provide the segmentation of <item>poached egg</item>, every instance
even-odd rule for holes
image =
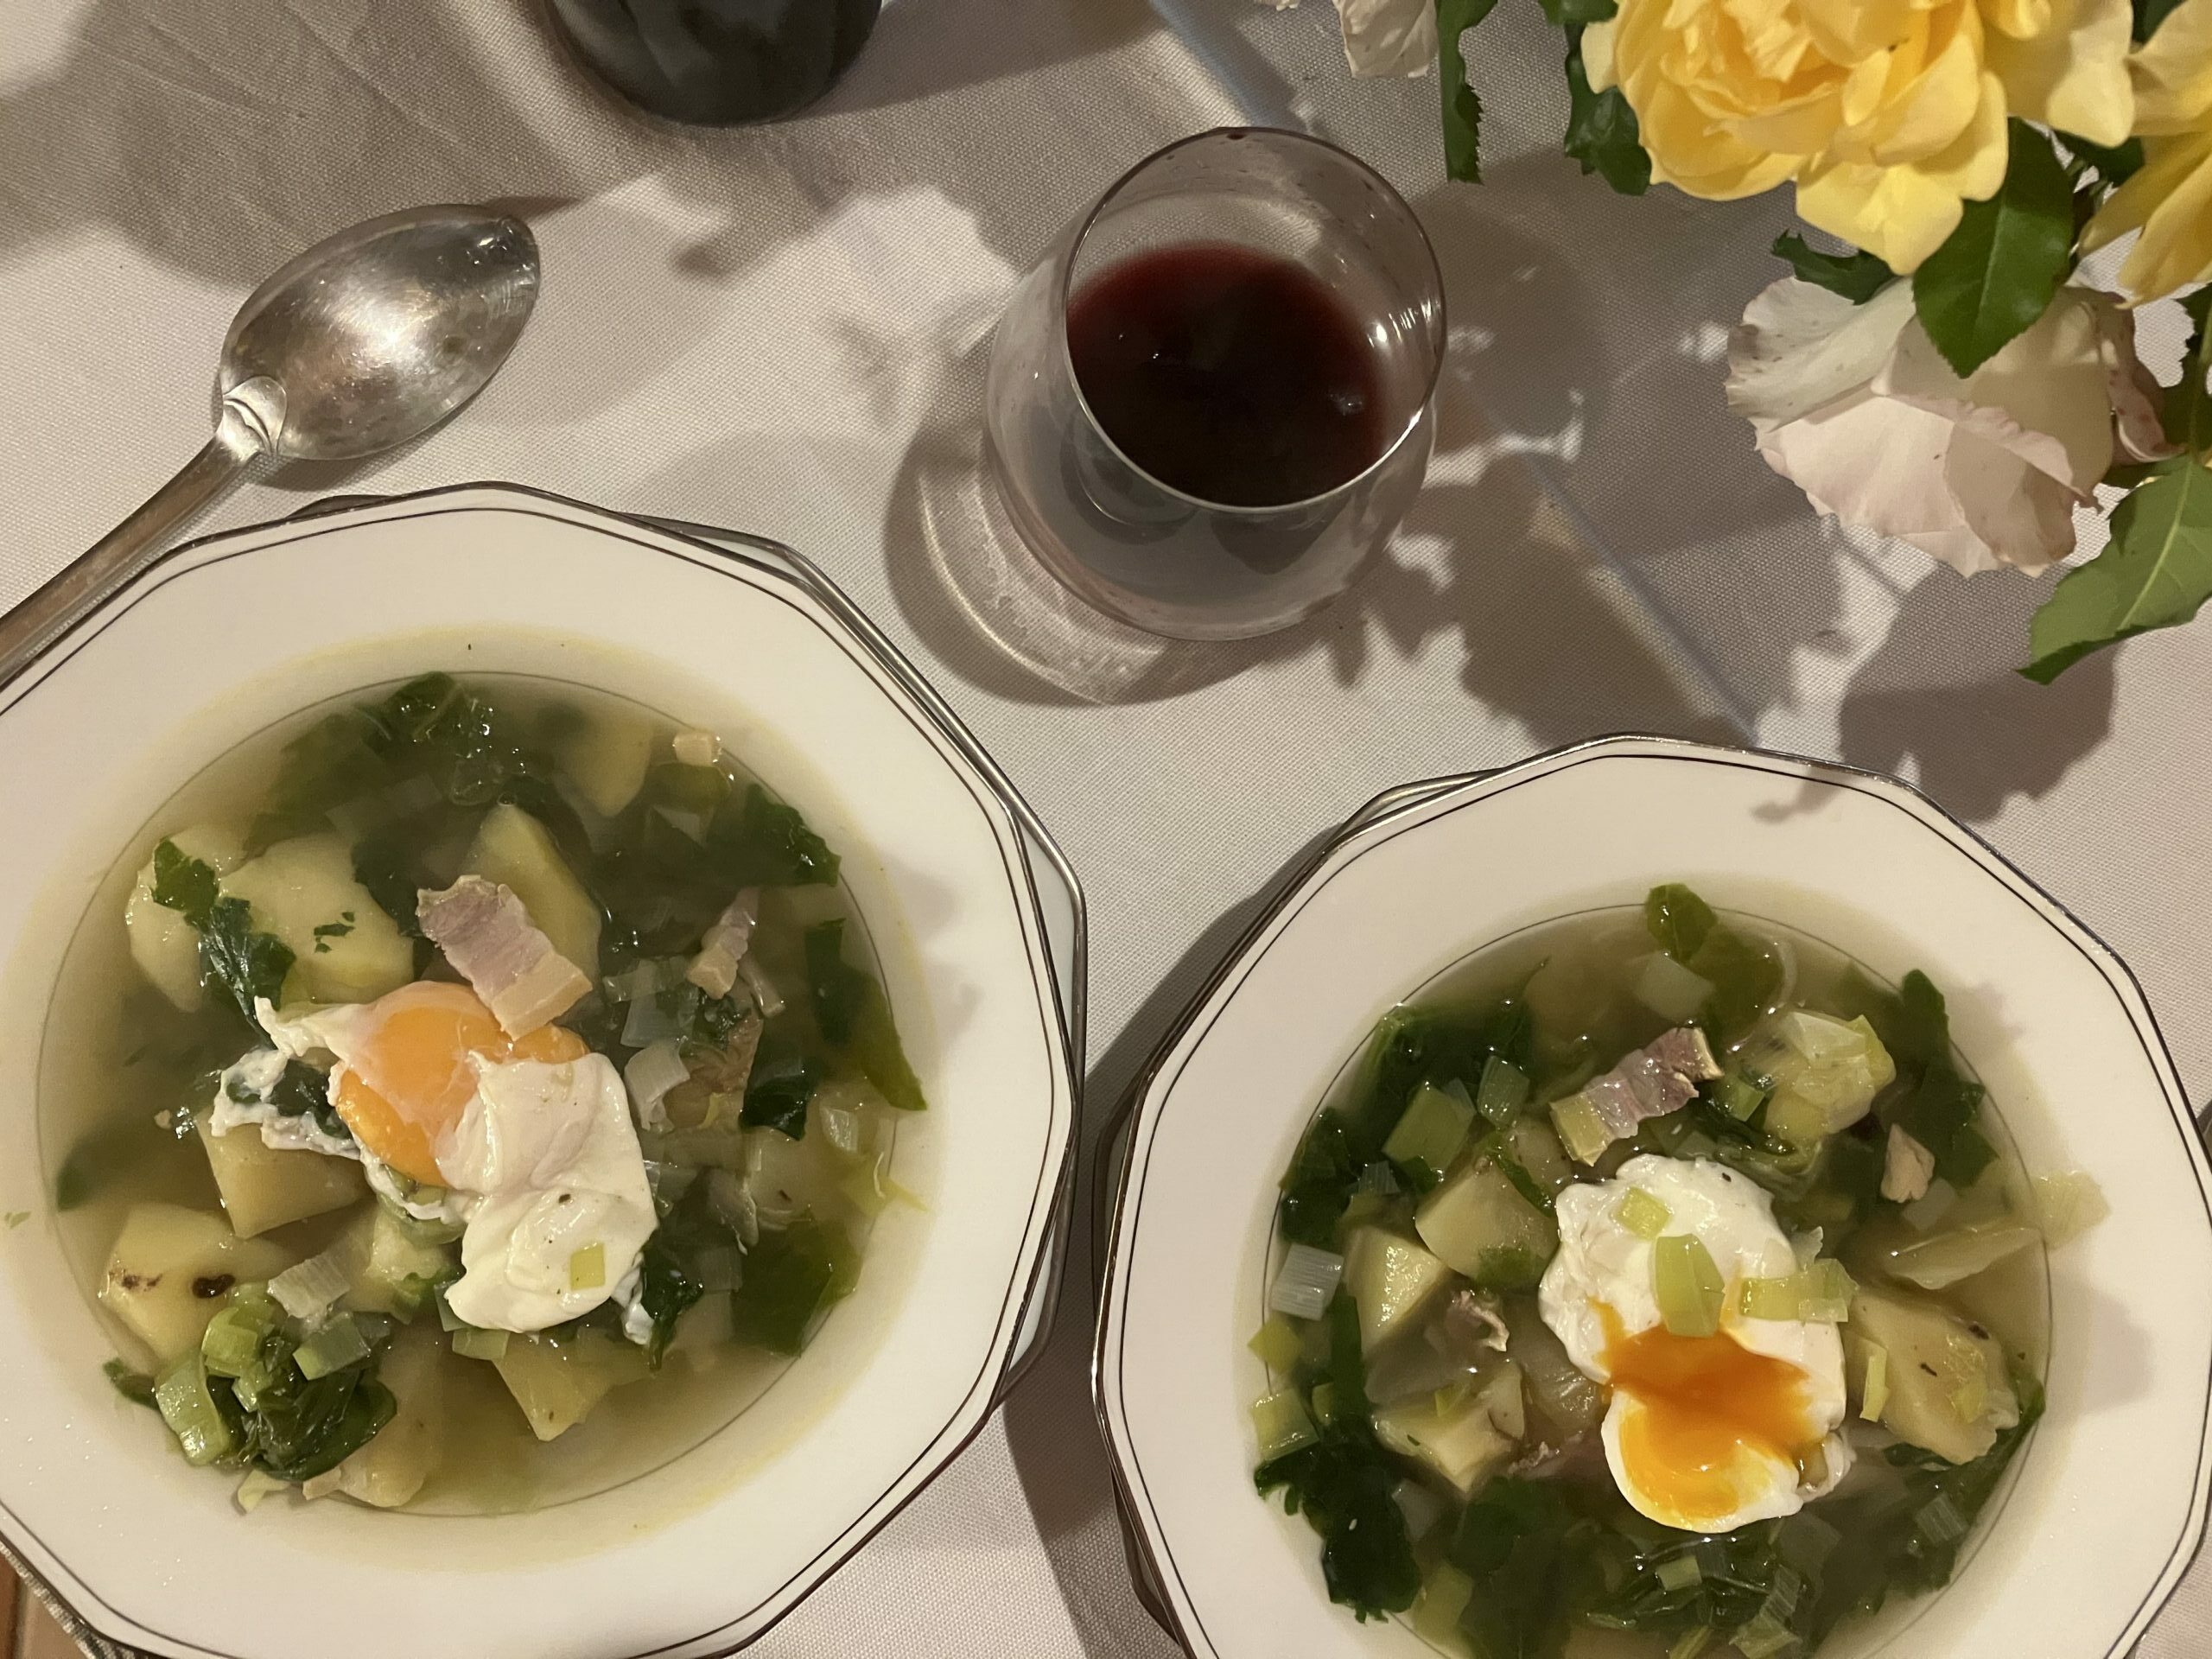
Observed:
[[[480,1327],[526,1333],[573,1319],[618,1294],[632,1277],[657,1217],[623,1081],[613,1064],[563,1027],[546,1026],[512,1039],[476,993],[461,984],[418,981],[371,1002],[280,1011],[259,1003],[257,1020],[283,1056],[329,1061],[328,1100],[355,1139],[370,1184],[414,1214],[461,1222],[462,1277],[446,1292],[455,1316]]]
[[[1612,1389],[1600,1436],[1617,1486],[1637,1511],[1664,1525],[1696,1533],[1721,1533],[1754,1521],[1788,1516],[1832,1489],[1851,1465],[1850,1446],[1837,1431],[1847,1413],[1844,1356],[1836,1326],[1807,1320],[1751,1319],[1740,1313],[1738,1288],[1746,1279],[1788,1277],[1800,1270],[1795,1249],[1774,1217],[1770,1195],[1746,1177],[1713,1161],[1645,1155],[1628,1160],[1612,1180],[1567,1187],[1555,1200],[1560,1245],[1539,1287],[1541,1313],[1582,1372]],[[1725,1283],[1719,1328],[1708,1337],[1676,1336],[1664,1326],[1653,1280],[1656,1238],[1684,1234],[1700,1241]],[[1656,1236],[1646,1237],[1623,1217],[1623,1204],[1637,1190],[1667,1211]],[[1640,1199],[1630,1209],[1656,1214]]]

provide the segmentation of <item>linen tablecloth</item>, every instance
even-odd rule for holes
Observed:
[[[545,254],[544,296],[522,350],[486,396],[445,432],[367,467],[288,467],[243,491],[203,529],[280,517],[323,495],[506,478],[606,505],[749,529],[793,543],[827,569],[931,675],[1061,839],[1087,886],[1093,932],[1088,1120],[1094,1132],[1159,1034],[1283,870],[1370,795],[1402,779],[1497,765],[1580,736],[1625,728],[1754,741],[1904,773],[1995,842],[2126,955],[2144,982],[2195,1099],[2212,1092],[2212,769],[2203,763],[2212,625],[2138,640],[2040,690],[2012,674],[2045,582],[1957,580],[1917,555],[1826,528],[1758,459],[1719,391],[1726,329],[1778,268],[1765,253],[1788,203],[1693,204],[1664,191],[1624,201],[1560,158],[1558,41],[1531,4],[1501,9],[1478,35],[1488,183],[1448,188],[1440,177],[1433,82],[1350,83],[1322,0],[1282,12],[1224,0],[893,0],[850,78],[812,114],[756,131],[689,132],[625,113],[582,80],[528,3],[388,5],[374,0],[12,0],[0,36],[0,605],[15,601],[125,512],[202,440],[216,346],[239,297],[297,248],[357,218],[426,200],[506,199],[532,219]],[[1444,262],[1452,328],[1439,450],[1424,496],[1389,553],[1348,599],[1300,630],[1248,646],[1187,648],[1064,623],[1021,563],[1000,557],[975,470],[982,348],[1010,283],[1069,218],[1150,149],[1209,124],[1305,125],[1364,155],[1415,204]],[[1089,1225],[1080,1216],[1059,1325],[1046,1361],[983,1435],[919,1500],[755,1650],[765,1656],[1171,1656],[1130,1592],[1087,1391]],[[2163,1659],[2212,1649],[2212,1571],[2199,1570],[2139,1651]]]

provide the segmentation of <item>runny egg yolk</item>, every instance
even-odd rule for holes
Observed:
[[[334,1106],[364,1148],[387,1166],[416,1181],[435,1186],[446,1184],[433,1148],[460,1119],[478,1087],[467,1058],[474,1053],[494,1063],[520,1058],[553,1064],[581,1058],[588,1050],[582,1039],[565,1029],[549,1026],[511,1039],[480,999],[464,985],[423,981],[406,986],[360,1009],[362,1037],[348,1045],[332,1094]]]
[[[1768,1456],[1800,1466],[1819,1454],[1822,1437],[1809,1423],[1806,1373],[1795,1364],[1744,1349],[1725,1334],[1682,1338],[1660,1326],[1626,1335],[1611,1307],[1601,1307],[1611,1387],[1632,1397],[1642,1408],[1621,1421],[1620,1454],[1626,1471],[1642,1492],[1685,1522],[1716,1522],[1740,1508],[1748,1487],[1764,1478]]]

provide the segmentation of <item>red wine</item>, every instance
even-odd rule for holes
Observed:
[[[1274,506],[1325,493],[1364,472],[1385,448],[1380,368],[1374,348],[1352,315],[1318,279],[1290,261],[1233,245],[1194,244],[1166,247],[1132,257],[1091,277],[1069,304],[1066,331],[1075,376],[1095,417],[1126,456],[1156,480],[1205,501],[1232,506]]]

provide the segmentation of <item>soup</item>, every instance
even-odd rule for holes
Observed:
[[[238,746],[166,804],[102,887],[67,953],[42,1038],[40,1103],[67,1251],[116,1337],[115,1385],[156,1410],[188,1461],[232,1471],[248,1508],[274,1492],[451,1512],[533,1507],[640,1474],[717,1430],[770,1385],[858,1280],[872,1218],[902,1193],[890,1176],[897,1119],[925,1106],[834,850],[706,733],[619,698],[543,681],[435,674],[307,714]]]
[[[2040,1410],[2048,1328],[2044,1245],[2094,1218],[2101,1200],[2080,1177],[2029,1182],[1984,1091],[1951,1045],[1942,994],[1919,973],[1891,988],[1818,942],[1751,918],[1719,914],[1681,886],[1655,889],[1643,910],[1598,912],[1525,933],[1477,957],[1386,1019],[1304,1135],[1281,1185],[1266,1319],[1251,1343],[1270,1377],[1255,1408],[1259,1484],[1319,1532],[1329,1593],[1363,1618],[1402,1613],[1433,1647],[1483,1659],[1544,1654],[1808,1656],[1847,1623],[1948,1583]]]

